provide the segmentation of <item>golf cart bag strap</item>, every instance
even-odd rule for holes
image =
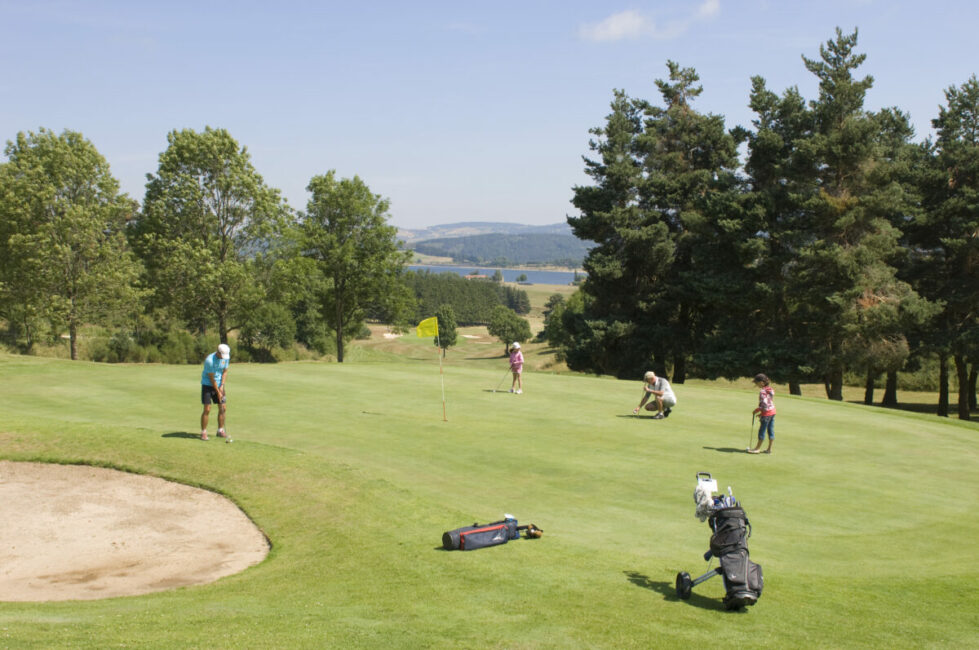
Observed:
[[[709,519],[709,524],[714,532],[710,540],[710,550],[715,557],[721,557],[729,553],[741,550],[747,553],[747,539],[750,534],[750,525],[742,508],[737,507],[716,510]]]
[[[510,539],[518,538],[517,524],[516,520],[510,520],[481,525],[477,524],[445,532],[442,537],[443,548],[447,550],[472,550],[506,543]]]

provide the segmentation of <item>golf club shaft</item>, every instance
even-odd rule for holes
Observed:
[[[510,372],[509,366],[508,369],[499,382],[497,386],[494,390],[494,392],[498,391],[503,382],[507,376]]]

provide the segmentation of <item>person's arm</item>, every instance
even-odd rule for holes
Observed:
[[[638,407],[634,408],[634,413],[638,413],[646,403],[649,400],[650,390],[647,385],[644,385],[644,390],[643,395]]]

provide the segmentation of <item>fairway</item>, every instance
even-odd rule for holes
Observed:
[[[724,645],[736,647],[975,647],[979,642],[978,570],[971,562],[979,529],[972,512],[979,498],[979,425],[779,393],[774,455],[745,455],[756,392],[696,381],[675,386],[679,405],[665,422],[630,414],[640,396],[640,383],[572,374],[527,373],[523,396],[494,392],[505,361],[452,351],[444,364],[447,421],[443,421],[439,369],[429,339],[398,342],[411,353],[399,357],[355,348],[348,363],[231,364],[228,421],[235,445],[192,440],[200,412],[197,366],[111,365],[0,355],[0,459],[95,464],[158,476],[220,492],[238,504],[269,537],[273,548],[265,562],[211,584],[127,598],[43,603],[0,603],[0,647],[364,647],[633,648]],[[720,578],[699,585],[688,602],[675,598],[676,572],[704,573],[709,528],[694,517],[693,489],[698,471],[708,471],[741,499],[753,526],[750,557],[764,568],[765,590],[757,605],[744,612],[724,612]],[[503,518],[504,511],[544,529],[544,537],[468,553],[440,550],[445,530]]]

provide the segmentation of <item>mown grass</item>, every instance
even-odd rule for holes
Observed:
[[[100,463],[218,490],[237,502],[271,538],[273,549],[264,563],[213,584],[136,597],[82,602],[0,604],[0,647],[417,647],[597,648],[725,645],[779,647],[975,647],[979,641],[979,600],[971,554],[979,528],[973,513],[979,491],[979,425],[779,393],[774,456],[744,455],[756,395],[746,388],[695,381],[677,388],[680,404],[668,421],[630,415],[641,394],[639,383],[567,374],[528,373],[523,396],[492,392],[506,368],[501,346],[472,339],[450,351],[443,366],[448,421],[443,421],[438,363],[430,340],[406,337],[354,347],[347,363],[232,364],[228,423],[235,445],[193,440],[199,413],[198,367],[105,365],[0,355],[0,459]],[[765,591],[757,606],[743,613],[723,612],[719,578],[698,586],[689,602],[676,599],[672,585],[677,572],[703,573],[709,530],[693,516],[692,492],[697,471],[709,471],[742,499],[754,528],[750,553],[765,568]],[[499,518],[505,511],[545,529],[544,537],[470,553],[441,551],[443,530]]]

